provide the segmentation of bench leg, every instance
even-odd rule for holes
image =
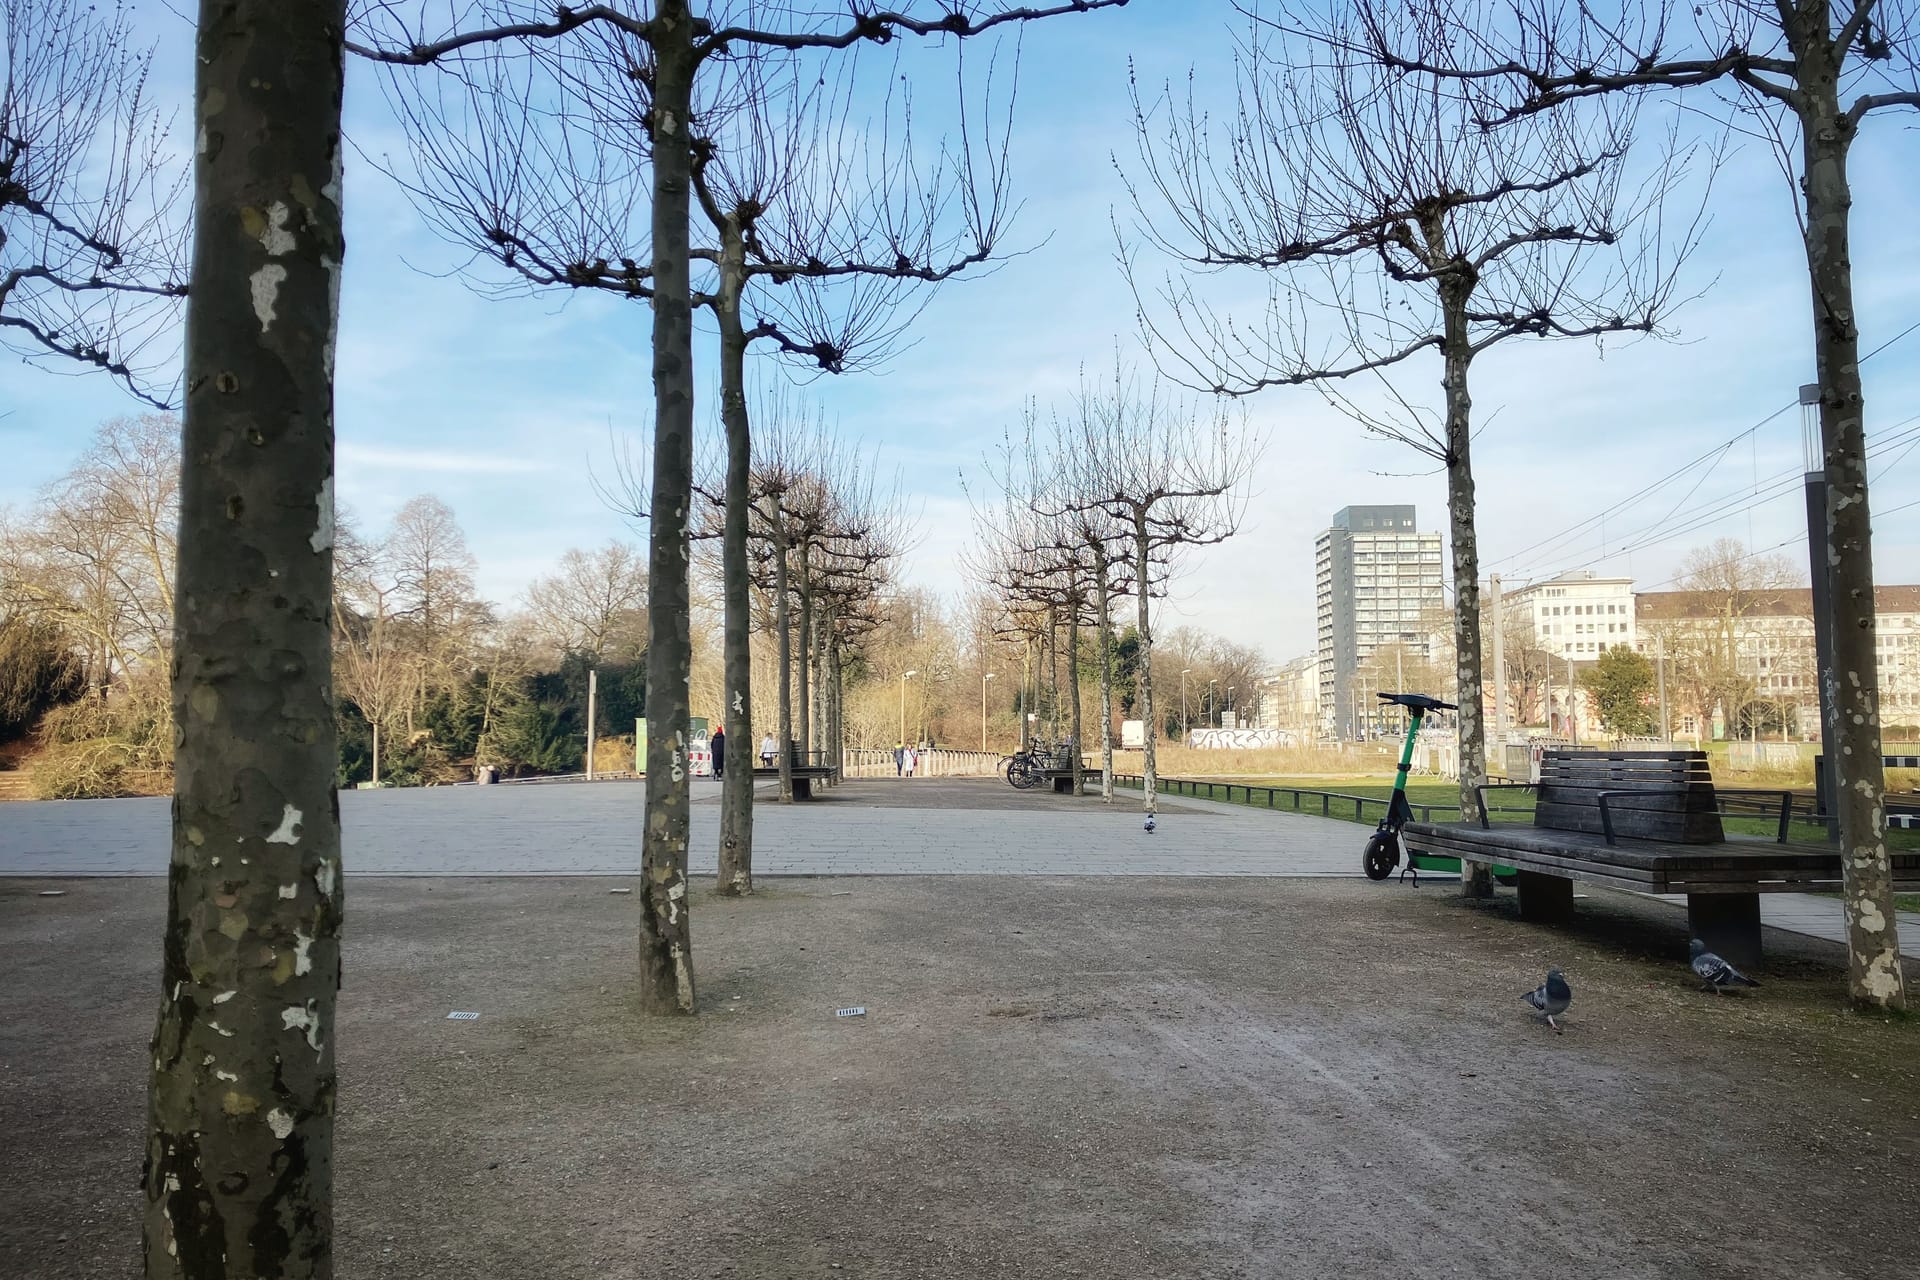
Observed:
[[[1066,775],[1056,775],[1052,780],[1052,788],[1055,794],[1071,794],[1073,790],[1073,779]]]
[[[791,781],[794,800],[810,800],[812,796],[812,779],[805,777],[796,777]]]
[[[1706,947],[1737,967],[1755,966],[1759,963],[1762,952],[1759,894],[1719,893],[1688,894],[1687,900],[1689,928],[1692,936],[1700,939]]]
[[[1516,874],[1521,916],[1530,921],[1551,924],[1571,923],[1574,913],[1573,881],[1566,877],[1521,870]]]

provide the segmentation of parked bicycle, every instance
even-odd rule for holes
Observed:
[[[1055,747],[1036,741],[1026,748],[1002,759],[998,769],[1016,789],[1030,789],[1047,780],[1052,770],[1056,752]]]

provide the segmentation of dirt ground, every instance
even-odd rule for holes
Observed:
[[[696,900],[700,1017],[649,1021],[631,1005],[635,900],[600,880],[353,880],[349,888],[337,1169],[338,1273],[343,1277],[446,1278],[1147,1277],[1891,1277],[1920,1275],[1920,1022],[1842,1012],[1838,947],[1772,931],[1759,994],[1718,1000],[1689,986],[1679,911],[1596,890],[1575,929],[1539,929],[1441,890],[1334,880],[1014,879],[975,877],[773,881],[751,901]],[[155,1008],[162,880],[0,881],[0,1277],[135,1276],[145,1049]],[[1562,1036],[1532,1021],[1518,998],[1553,962],[1576,989]]]

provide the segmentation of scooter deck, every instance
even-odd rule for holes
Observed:
[[[1408,862],[1413,869],[1459,874],[1461,860],[1456,857],[1418,852],[1410,852]],[[1496,863],[1492,870],[1494,877],[1504,882],[1511,882],[1517,878],[1517,869]]]

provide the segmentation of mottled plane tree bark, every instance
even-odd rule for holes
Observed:
[[[1493,10],[1468,0],[1427,0],[1420,9],[1438,20],[1480,33],[1473,47],[1431,51],[1402,41],[1387,5],[1368,3],[1365,50],[1393,73],[1430,75],[1482,88],[1500,98],[1483,112],[1487,125],[1558,112],[1567,104],[1660,90],[1711,93],[1723,118],[1771,141],[1796,188],[1810,292],[1828,521],[1825,556],[1832,610],[1833,666],[1822,673],[1824,738],[1834,770],[1843,863],[1850,994],[1855,1003],[1878,1009],[1906,1007],[1886,831],[1864,396],[1852,275],[1849,157],[1868,116],[1920,109],[1920,68],[1913,31],[1920,12],[1912,0],[1780,0],[1626,1],[1595,6],[1570,0],[1530,0]]]
[[[1663,206],[1693,155],[1672,148],[1637,176],[1627,163],[1636,114],[1624,105],[1522,119],[1494,132],[1480,127],[1485,104],[1468,89],[1445,93],[1432,80],[1385,68],[1361,48],[1366,29],[1349,8],[1300,15],[1310,38],[1256,11],[1236,56],[1234,109],[1222,122],[1211,121],[1190,84],[1182,98],[1168,90],[1151,112],[1135,90],[1138,165],[1129,183],[1137,216],[1132,231],[1189,271],[1255,273],[1270,291],[1266,313],[1249,327],[1215,311],[1183,276],[1140,302],[1150,345],[1160,366],[1186,385],[1233,397],[1277,386],[1312,384],[1373,434],[1410,446],[1445,471],[1454,591],[1461,813],[1475,822],[1486,769],[1475,486],[1471,458],[1476,427],[1468,372],[1478,355],[1507,340],[1653,333],[1675,307],[1677,270],[1696,241],[1698,218],[1665,235]],[[1368,16],[1443,59],[1472,34],[1384,7]],[[1393,381],[1398,365],[1437,357],[1443,406],[1432,414]],[[1491,895],[1491,868],[1469,860],[1462,869],[1464,894]],[[1377,381],[1386,403],[1379,410],[1339,388],[1351,378]],[[1142,292],[1139,257],[1123,249],[1137,294]]]
[[[202,0],[197,31],[195,231],[186,345],[185,415],[173,684],[177,753],[161,1000],[151,1053],[144,1229],[146,1275],[187,1277],[331,1277],[335,1022],[342,893],[330,648],[333,524],[333,368],[342,241],[340,196],[344,13],[340,0]]]

